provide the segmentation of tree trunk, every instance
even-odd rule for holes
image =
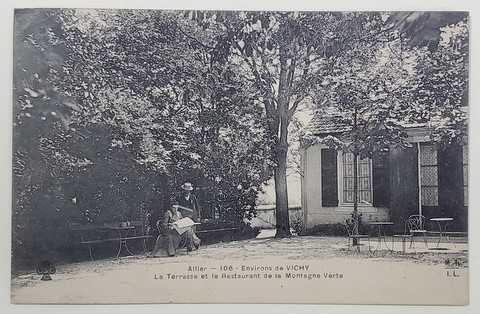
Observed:
[[[288,115],[289,103],[290,96],[288,95],[290,86],[288,80],[287,52],[284,45],[279,48],[280,68],[277,109],[278,124],[275,131],[277,137],[275,150],[277,166],[275,170],[276,213],[276,236],[281,238],[291,236],[290,229],[287,187],[287,177],[286,173],[287,167],[288,135],[288,127],[290,119]]]
[[[286,155],[282,152],[278,152],[277,156],[278,158],[278,162],[274,178],[275,182],[276,204],[276,233],[275,237],[286,237],[291,236],[290,229],[288,206],[287,184],[286,167]]]
[[[358,235],[358,230],[359,226],[358,221],[358,172],[358,163],[357,159],[358,157],[358,153],[354,152],[353,155],[353,168],[354,190],[353,216],[354,222],[354,234]],[[353,239],[354,245],[357,245],[357,239],[355,238]]]
[[[288,132],[288,125],[286,117],[282,117],[280,125],[280,136],[276,148],[276,153],[277,165],[274,178],[275,182],[276,204],[276,233],[275,237],[279,237],[282,238],[291,236],[290,228],[288,204],[287,183],[287,177],[286,173],[287,167],[287,156],[288,144],[287,140]]]
[[[353,231],[355,235],[358,235],[359,223],[358,224],[359,219],[358,212],[358,159],[359,152],[358,154],[358,140],[357,133],[358,129],[357,118],[358,112],[356,107],[354,113],[354,139],[353,162],[353,168],[354,190],[353,216],[354,222],[354,227]],[[358,246],[358,238],[353,238],[353,244]]]

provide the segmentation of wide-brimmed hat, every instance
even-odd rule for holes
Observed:
[[[193,187],[191,183],[187,182],[186,182],[180,187],[184,190],[188,191],[192,191],[193,189]]]

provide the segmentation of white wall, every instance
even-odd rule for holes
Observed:
[[[275,205],[264,205],[257,207],[257,216],[250,221],[251,226],[254,227],[265,228],[263,229],[275,228],[276,224],[275,211]],[[290,220],[291,228],[299,219],[302,220],[303,213],[300,206],[290,206],[289,211]]]
[[[290,205],[296,206],[301,204],[301,186],[300,179],[299,175],[295,174],[287,174],[287,182],[288,200]],[[259,199],[259,204],[275,204],[275,190],[274,181],[272,178],[267,184],[262,187],[264,193],[260,194]]]

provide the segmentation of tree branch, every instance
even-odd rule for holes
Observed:
[[[215,47],[209,46],[203,43],[196,38],[192,36],[186,32],[179,26],[177,22],[174,21],[173,23],[180,32],[185,36],[190,39],[194,41],[201,46],[206,49],[212,50],[216,48]]]
[[[300,102],[305,98],[306,94],[306,90],[308,90],[309,89],[305,87],[300,90],[302,90],[302,91],[298,97],[297,96],[292,106],[288,109],[287,114],[287,118],[290,119],[294,114],[297,109]],[[306,64],[301,77],[300,79],[300,83],[307,83],[305,84],[298,84],[300,85],[308,85],[309,83],[309,79],[308,75],[309,71],[309,64],[306,60]],[[294,90],[290,89],[290,92]],[[292,79],[293,81],[293,76]]]
[[[265,58],[265,49],[267,40],[264,41],[264,46],[262,49],[262,51],[259,51],[258,46],[254,43],[252,43],[252,48],[257,52],[260,57],[262,69],[266,76],[267,76],[271,78],[272,76],[267,66],[267,61]],[[274,93],[269,96],[273,98],[275,95],[275,89],[272,83],[271,84],[272,80],[270,80],[269,93],[273,91],[273,92]]]
[[[287,118],[290,119],[292,118],[294,114],[297,109],[298,106],[301,101],[302,100],[303,100],[305,96],[301,96],[296,98],[293,104],[287,112]]]
[[[391,26],[391,27],[384,29],[376,33],[365,36],[357,39],[357,41],[361,41],[370,39],[386,32],[388,32],[394,29],[394,26]]]
[[[296,59],[294,56],[291,60],[290,66],[288,67],[287,78],[286,87],[290,90],[292,85],[295,72],[296,68]]]
[[[277,131],[279,122],[278,119],[278,109],[275,105],[275,96],[271,94],[270,85],[268,90],[262,86],[262,79],[259,71],[256,64],[255,60],[251,60],[246,56],[240,53],[240,55],[249,67],[251,70],[256,80],[257,85],[261,91],[265,91],[268,95],[262,95],[268,98],[263,101],[267,116],[267,122],[269,127],[271,131]],[[237,50],[241,52],[241,48],[237,42],[232,42]],[[262,67],[265,66],[262,59]]]

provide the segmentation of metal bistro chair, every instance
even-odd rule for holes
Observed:
[[[402,239],[402,251],[404,255],[406,253],[406,249],[405,244],[407,239],[410,239],[410,249],[412,246],[415,253],[415,247],[414,242],[415,236],[419,235],[423,235],[424,242],[427,249],[428,247],[427,238],[426,236],[427,232],[425,228],[425,224],[426,220],[425,216],[416,214],[411,216],[405,221],[404,228],[404,234],[394,235],[392,237],[392,252],[395,240],[396,239]]]
[[[369,235],[361,234],[358,233],[358,223],[356,224],[354,218],[350,218],[345,220],[345,226],[349,237],[348,244],[349,247],[356,245],[357,248],[357,252],[360,253],[360,240],[363,239],[367,239],[368,243],[369,255],[371,254],[370,241],[370,237]],[[352,240],[352,245],[350,245],[350,240]],[[356,244],[355,243],[356,240]]]

